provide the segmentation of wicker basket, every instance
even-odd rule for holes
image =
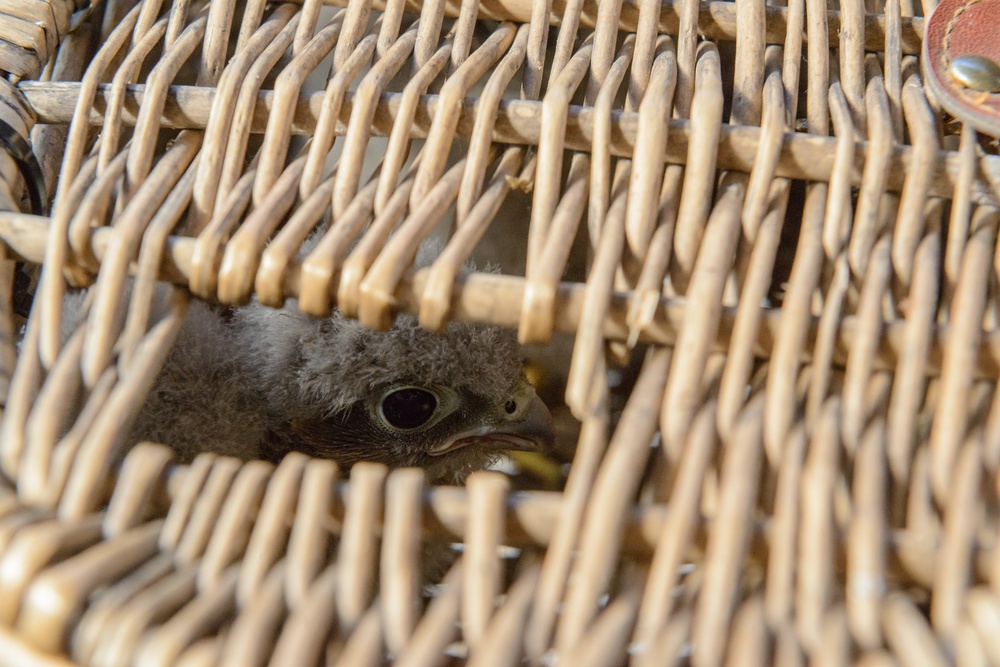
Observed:
[[[119,0],[85,6],[62,0],[0,0],[0,268],[0,665],[360,665],[675,664],[1000,664],[1000,391],[999,155],[996,141],[953,119],[925,91],[920,57],[930,6],[811,0],[536,2],[514,0],[348,3]],[[123,456],[121,440],[173,343],[191,297],[242,305],[253,295],[270,305],[295,296],[303,311],[322,317],[336,306],[369,327],[384,327],[405,310],[433,329],[455,319],[516,327],[522,342],[546,344],[559,332],[573,334],[568,375],[549,370],[579,434],[565,486],[517,485],[499,472],[475,472],[464,487],[428,486],[421,471],[360,464],[343,480],[333,462],[292,454],[276,466],[204,454],[182,466],[164,444],[140,444]],[[65,342],[62,308],[68,287],[95,283],[94,303],[129,305],[123,328],[95,316]],[[527,257],[521,275],[456,274],[489,230]],[[463,553],[435,587],[421,587],[423,542],[463,542]],[[445,252],[429,267],[412,270],[414,247],[445,214],[455,217]],[[347,230],[346,240],[300,254],[303,241],[326,214]],[[150,298],[157,280],[174,285],[166,314],[151,318]],[[516,197],[530,201],[530,225],[503,211]],[[323,170],[332,149],[341,162],[333,176]],[[631,359],[635,382],[614,369]]]

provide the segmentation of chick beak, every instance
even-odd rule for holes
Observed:
[[[457,434],[452,438],[429,451],[432,456],[439,456],[473,444],[485,445],[501,450],[528,451],[544,451],[550,449],[554,442],[554,428],[551,414],[541,399],[533,393],[525,411],[513,419],[496,424],[482,426],[472,430]]]

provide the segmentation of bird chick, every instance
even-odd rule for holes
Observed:
[[[411,315],[401,316],[389,332],[370,331],[336,311],[329,319],[304,316],[292,302],[277,310],[253,303],[224,317],[211,307],[193,302],[180,336],[132,431],[134,441],[151,440],[170,444],[184,461],[203,451],[276,461],[292,450],[335,460],[344,469],[361,460],[379,462],[395,467],[424,467],[432,481],[458,481],[496,459],[503,450],[542,449],[553,444],[552,416],[525,378],[520,352],[513,333],[497,327],[452,323],[442,335],[422,329]]]

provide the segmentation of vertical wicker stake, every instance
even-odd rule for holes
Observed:
[[[421,575],[419,564],[417,560],[419,551],[421,498],[424,486],[424,477],[421,470],[400,470],[391,474],[387,483],[386,510],[380,566],[380,604],[385,624],[385,635],[386,647],[390,655],[399,656],[410,639],[417,622],[419,582]]]
[[[16,360],[16,339],[13,303],[15,266],[6,244],[0,243],[0,289],[3,295],[0,299],[0,404],[6,406],[10,383]],[[4,130],[4,143],[8,146],[19,140],[24,146],[34,120],[22,97],[6,80],[0,82],[0,122]],[[23,179],[14,155],[8,150],[0,151],[0,211],[20,212],[19,195],[24,188],[32,186]],[[43,182],[33,187],[44,186]]]
[[[10,388],[11,378],[14,372],[17,356],[15,322],[12,297],[14,293],[15,263],[9,256],[9,250],[5,245],[0,247],[0,405],[6,406]]]

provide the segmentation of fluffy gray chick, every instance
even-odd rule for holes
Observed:
[[[503,449],[542,449],[553,444],[551,416],[526,379],[514,334],[501,328],[452,323],[442,335],[421,329],[412,316],[401,316],[390,332],[371,331],[337,313],[326,319],[302,315],[293,302],[277,310],[254,303],[225,316],[196,301],[167,363],[133,429],[133,439],[158,441],[172,445],[184,461],[205,450],[246,459],[261,458],[277,461],[291,450],[335,460],[345,469],[361,460],[381,462],[393,467],[414,466],[426,468],[432,480],[457,480],[493,461]]]

